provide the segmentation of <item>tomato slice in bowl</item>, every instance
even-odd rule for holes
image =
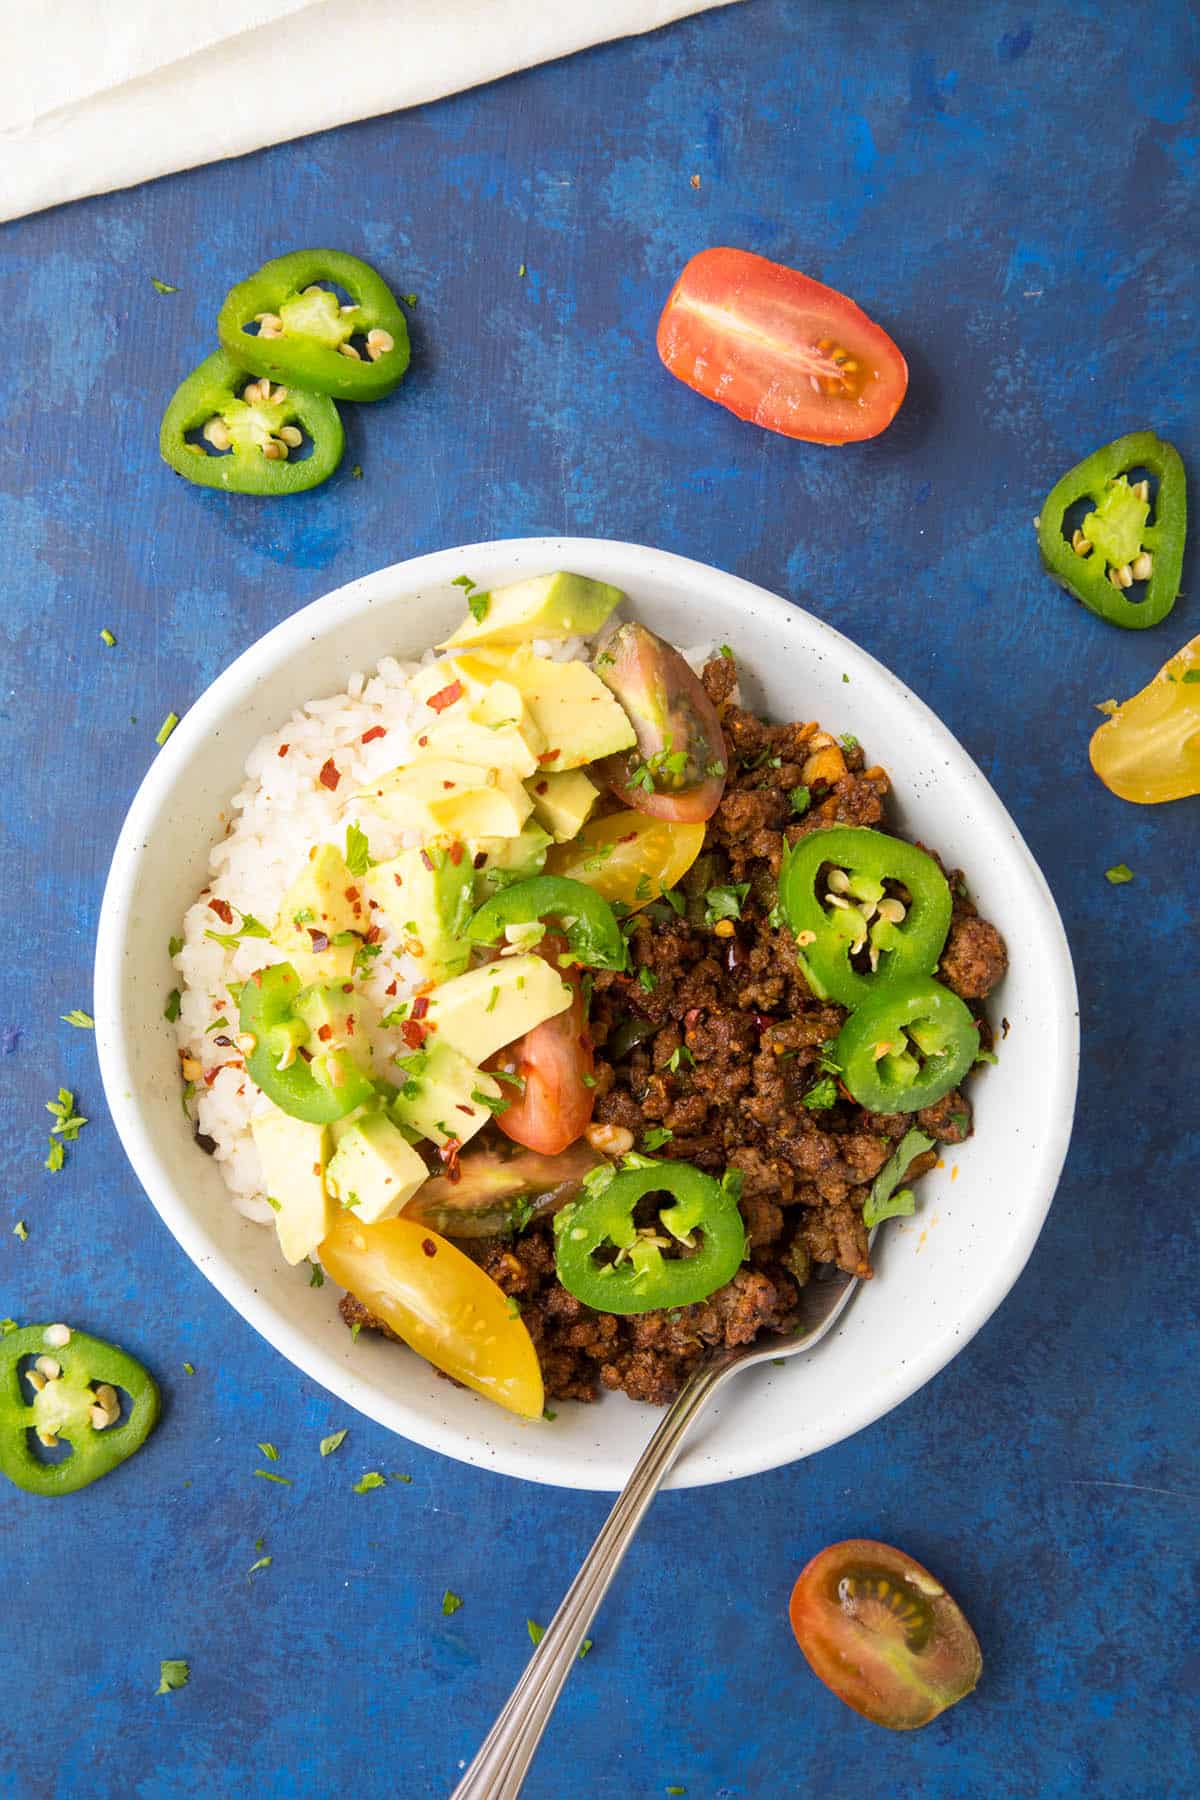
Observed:
[[[543,1022],[514,1043],[491,1056],[483,1066],[499,1076],[507,1104],[494,1120],[502,1133],[512,1141],[545,1156],[556,1156],[576,1142],[591,1121],[594,1103],[593,1087],[589,1083],[594,1071],[594,1055],[587,1029],[586,1006],[577,969],[558,970],[573,990],[572,1004],[563,1012]]]
[[[815,1674],[848,1705],[872,1721],[895,1730],[910,1730],[929,1722],[975,1688],[983,1666],[978,1640],[957,1604],[929,1571],[899,1550],[872,1540],[849,1540],[826,1548],[810,1561],[794,1585],[788,1610],[796,1640]]]
[[[873,438],[889,426],[906,395],[908,367],[893,339],[847,296],[788,267],[743,250],[723,247],[702,251],[688,262],[668,298],[658,325],[657,347],[665,367],[683,382],[749,422],[790,437],[821,444],[841,444]]]
[[[618,903],[635,913],[678,882],[700,854],[705,839],[705,825],[700,822],[672,823],[635,810],[624,810],[589,821],[572,841],[554,846],[547,856],[546,871],[576,879],[591,886],[611,903]]]

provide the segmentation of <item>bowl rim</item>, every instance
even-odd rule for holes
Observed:
[[[1076,982],[1069,944],[1049,885],[1014,821],[978,766],[929,706],[872,655],[819,617],[746,579],[670,551],[620,540],[537,536],[493,540],[448,548],[383,566],[320,596],[267,630],[221,671],[190,707],[147,771],[131,803],[117,840],[101,902],[94,967],[96,1043],[106,1101],[121,1144],[143,1190],[177,1243],[242,1318],[302,1373],[372,1420],[421,1445],[477,1467],[548,1485],[612,1492],[624,1483],[618,1470],[602,1485],[593,1466],[579,1467],[563,1452],[541,1447],[556,1466],[540,1470],[536,1458],[467,1437],[453,1424],[416,1415],[365,1377],[314,1344],[209,1237],[183,1200],[153,1143],[137,1100],[121,1006],[125,945],[141,850],[183,764],[229,710],[230,698],[256,680],[264,661],[273,669],[325,632],[334,618],[342,621],[369,611],[381,599],[400,605],[486,556],[524,562],[544,550],[547,567],[610,557],[628,567],[650,558],[654,572],[682,584],[717,580],[734,601],[752,599],[756,610],[787,630],[798,613],[820,649],[888,686],[936,748],[949,752],[973,791],[984,824],[1007,839],[1007,851],[1021,860],[1043,911],[1038,925],[1047,936],[1055,980],[1051,1003],[1061,1031],[1062,1053],[1052,1067],[1051,1128],[1039,1149],[1039,1194],[1016,1221],[1009,1243],[973,1292],[972,1303],[951,1334],[931,1335],[894,1374],[883,1399],[849,1398],[837,1431],[806,1447],[786,1442],[780,1455],[775,1436],[720,1455],[681,1459],[665,1485],[687,1487],[745,1478],[830,1447],[885,1416],[944,1368],[986,1322],[1015,1284],[1035,1245],[1057,1188],[1073,1128],[1079,1064],[1079,1020]],[[394,582],[409,590],[381,595],[376,590]],[[656,1408],[648,1419],[647,1436],[661,1413]]]

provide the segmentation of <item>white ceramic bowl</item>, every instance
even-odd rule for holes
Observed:
[[[690,1438],[671,1481],[685,1487],[749,1475],[822,1449],[881,1417],[939,1371],[986,1321],[1019,1275],[1044,1221],[1067,1150],[1079,1060],[1076,994],[1070,954],[1052,895],[1016,827],[978,769],[932,712],[870,656],[814,617],[735,577],[655,549],[595,540],[523,539],[452,549],[381,570],[326,596],[281,623],[235,661],[188,712],[142,782],[117,845],[102,907],[95,972],[97,1042],[109,1108],[138,1178],[178,1243],[242,1316],[297,1367],[368,1416],[414,1441],[470,1463],[550,1484],[605,1490],[623,1485],[656,1415],[618,1395],[591,1406],[560,1404],[554,1423],[525,1423],[441,1379],[411,1353],[364,1335],[355,1345],[338,1317],[333,1283],[317,1291],[278,1257],[273,1233],[236,1214],[216,1166],[196,1149],[181,1112],[173,1033],[161,1014],[170,979],[164,947],[205,878],[207,852],[252,744],[307,698],[328,693],[387,653],[412,657],[452,629],[464,605],[453,578],[465,571],[484,587],[560,567],[580,571],[626,589],[636,616],[676,644],[728,639],[750,676],[750,697],[776,719],[813,718],[861,737],[895,780],[895,820],[965,868],[981,911],[1004,931],[1016,955],[991,1009],[1011,1022],[999,1062],[972,1085],[976,1136],[921,1183],[918,1216],[889,1224],[876,1248],[877,1278],[856,1297],[839,1331],[809,1357],[749,1372],[727,1387]]]

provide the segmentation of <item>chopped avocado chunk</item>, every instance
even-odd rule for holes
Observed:
[[[397,1059],[400,1088],[389,1109],[394,1121],[441,1146],[453,1138],[463,1143],[473,1137],[504,1102],[499,1083],[446,1042],[432,1039],[427,1047]],[[490,1106],[477,1097],[482,1095],[496,1104]]]
[[[456,660],[475,674],[490,666],[504,681],[518,688],[547,746],[538,758],[540,768],[555,771],[574,769],[635,744],[637,734],[623,708],[602,681],[586,664],[577,661],[559,662],[536,656],[523,646],[510,651],[482,651]]]
[[[473,912],[474,876],[470,851],[457,839],[453,844],[401,851],[394,859],[374,866],[367,879],[368,897],[404,936],[406,949],[421,962],[427,979],[438,982],[462,972],[470,961],[470,946],[464,937]]]
[[[531,796],[536,818],[551,834],[556,843],[566,842],[576,836],[589,816],[599,796],[599,791],[580,768],[560,771],[544,771],[526,783]]]
[[[518,778],[501,769],[489,769],[449,759],[431,757],[397,769],[382,777],[362,794],[375,808],[403,829],[418,831],[429,839],[447,833],[469,839],[483,836],[516,837],[533,807]]]
[[[497,1050],[512,1043],[546,1019],[564,1011],[571,1002],[571,990],[545,960],[534,954],[521,954],[471,970],[438,987],[430,994],[426,1022],[441,1040],[480,1064]]]
[[[369,1112],[343,1133],[326,1170],[326,1184],[330,1194],[363,1223],[372,1223],[396,1215],[428,1177],[427,1167],[400,1130],[383,1112]]]
[[[535,773],[546,746],[543,736],[531,716],[517,687],[500,679],[490,683],[474,700],[465,693],[460,700],[444,709],[422,733],[428,740],[424,747],[430,755],[438,755],[488,768],[503,768],[520,779]]]
[[[262,1167],[264,1188],[273,1203],[275,1225],[284,1260],[293,1267],[314,1254],[327,1233],[330,1210],[323,1176],[329,1153],[329,1127],[296,1119],[277,1111],[254,1116],[250,1125]]]
[[[474,594],[471,614],[447,641],[450,646],[462,645],[527,643],[536,638],[557,639],[594,635],[625,596],[618,588],[577,574],[557,572],[496,588],[484,595]]]
[[[1125,476],[1121,475],[1110,481],[1098,508],[1086,515],[1080,529],[1106,563],[1118,568],[1135,560],[1143,548],[1142,533],[1150,512],[1150,504],[1131,488]]]
[[[542,873],[552,838],[530,817],[516,838],[484,838],[474,840],[469,847],[474,872],[476,904],[482,904],[501,888]]]
[[[310,950],[293,949],[289,951],[288,958],[302,984],[306,986],[324,982],[345,982],[352,978],[354,971],[354,960],[359,944],[357,936],[352,942],[344,944],[331,944],[327,950],[316,954]]]
[[[307,987],[298,994],[293,1004],[294,1013],[310,1028],[309,1048],[313,1055],[313,1070],[316,1075],[322,1054],[343,1050],[358,1067],[370,1072],[371,1052],[368,1039],[361,1027],[361,1003],[355,991],[346,994],[344,982],[322,982]]]
[[[367,926],[366,908],[358,881],[351,875],[340,850],[331,844],[313,847],[302,870],[285,894],[271,935],[274,942],[282,948],[311,954],[321,947],[321,936],[331,941],[343,932],[363,932]]]

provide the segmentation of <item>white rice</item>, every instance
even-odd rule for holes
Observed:
[[[249,1121],[270,1105],[247,1073],[233,1040],[238,1030],[238,1011],[227,988],[286,956],[266,938],[247,937],[228,948],[209,935],[234,933],[247,913],[268,927],[275,921],[284,895],[317,844],[344,845],[348,825],[357,822],[368,837],[372,858],[385,861],[412,840],[356,796],[358,790],[410,758],[416,705],[406,685],[422,663],[402,663],[386,656],[372,675],[352,674],[343,693],[310,700],[276,731],[259,740],[245,761],[246,783],[231,800],[231,822],[209,853],[210,880],[183,918],[183,944],[173,961],[181,979],[177,1038],[180,1055],[201,1065],[191,1105],[198,1131],[215,1143],[214,1155],[239,1212],[256,1222],[272,1221]],[[395,1032],[379,1028],[381,1014],[410,998],[421,972],[379,913],[382,949],[360,989],[367,1001],[361,1020],[380,1066],[401,1047]],[[534,641],[535,653],[565,661],[588,656],[589,643],[579,637],[563,643]],[[334,792],[320,782],[320,771],[331,759],[341,775]],[[215,900],[236,909],[232,924],[225,923],[212,906]],[[362,737],[376,727],[387,733],[364,745]],[[431,649],[420,662],[435,659]]]

